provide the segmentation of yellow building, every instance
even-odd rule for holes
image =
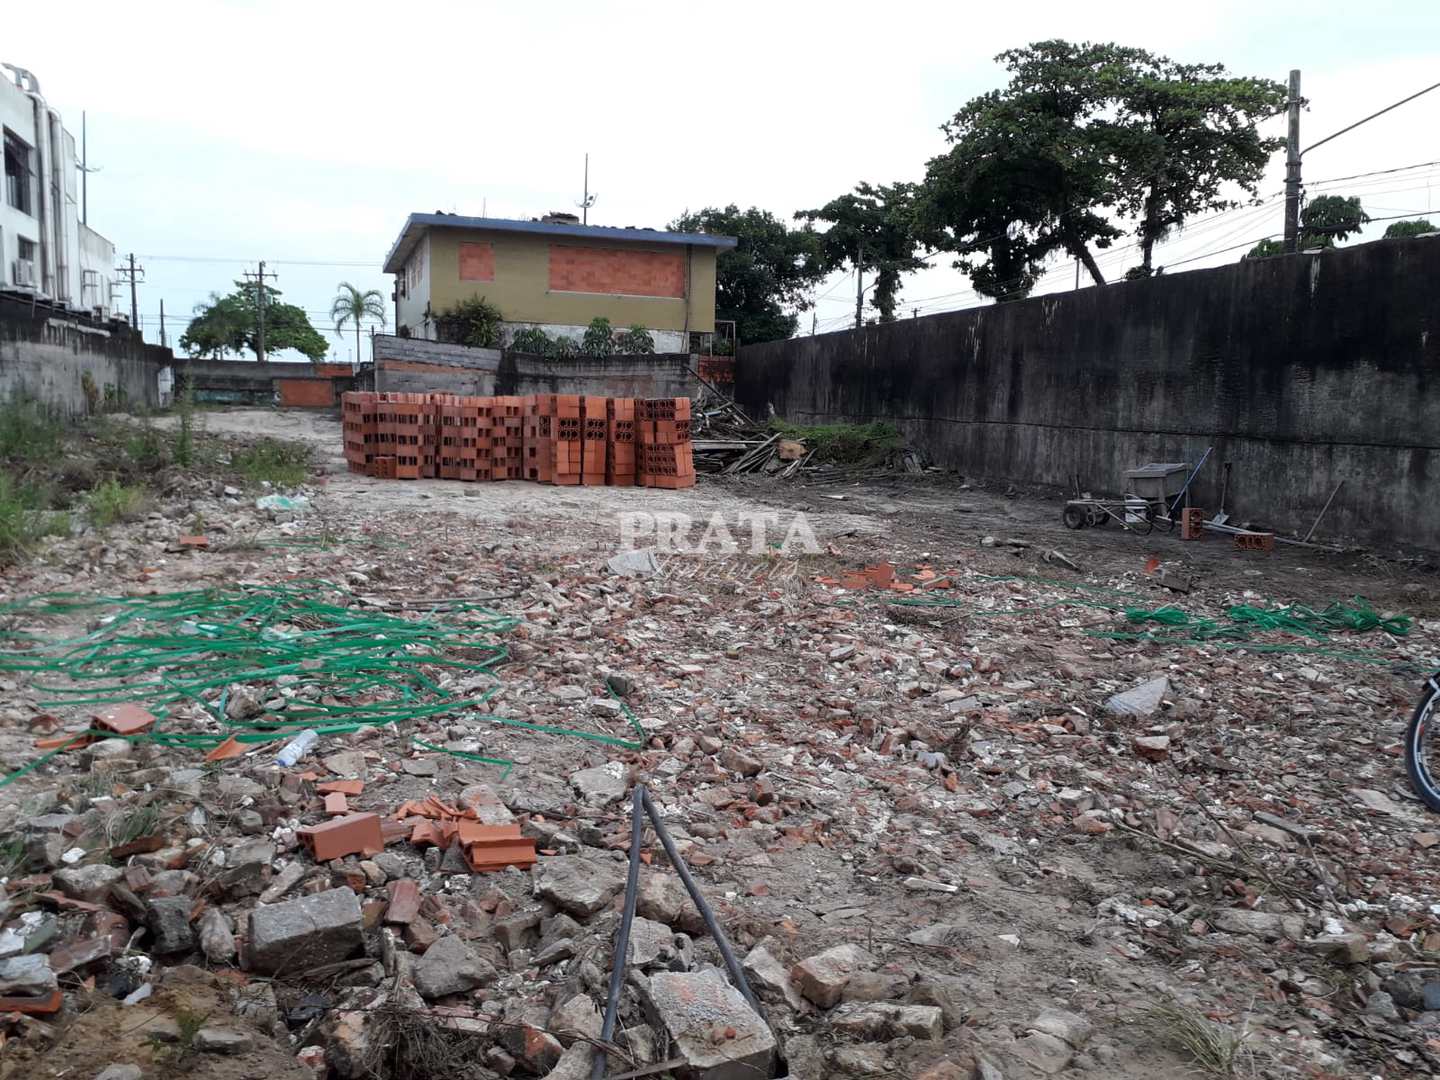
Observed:
[[[497,307],[504,318],[506,340],[522,327],[538,327],[551,335],[579,340],[592,319],[604,316],[618,333],[638,324],[651,332],[658,352],[690,352],[693,335],[714,332],[717,253],[736,246],[734,237],[582,225],[571,215],[554,215],[531,221],[464,217],[447,214],[411,214],[385,261],[384,272],[395,274],[396,327],[401,335],[436,340],[436,317],[467,298],[482,297]]]

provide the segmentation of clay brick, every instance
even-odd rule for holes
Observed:
[[[113,706],[95,715],[92,719],[92,727],[112,732],[118,735],[134,735],[149,728],[155,721],[155,716],[137,705],[126,703]]]
[[[351,854],[376,854],[384,850],[384,842],[379,815],[372,813],[360,813],[338,818],[321,825],[305,827],[297,831],[297,835],[311,852],[316,861],[325,862]]]
[[[1204,537],[1204,511],[1200,508],[1188,507],[1181,510],[1180,524],[1182,540],[1198,540]]]

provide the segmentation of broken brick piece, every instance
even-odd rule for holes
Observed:
[[[9,1013],[18,1013],[30,1015],[49,1015],[59,1012],[63,1003],[63,995],[57,990],[46,996],[33,997],[23,996],[12,996],[0,997],[0,1014]]]
[[[353,797],[361,794],[365,786],[365,782],[361,780],[335,780],[316,783],[316,791],[321,794],[332,794],[337,793]]]
[[[92,719],[93,727],[124,736],[138,734],[153,725],[155,721],[154,715],[134,704],[124,703],[105,710],[95,715]]]
[[[334,819],[324,824],[302,828],[297,833],[298,838],[309,848],[316,861],[325,862],[351,854],[373,855],[384,851],[384,841],[379,816],[373,813],[357,813]]]
[[[334,816],[346,815],[349,811],[348,802],[345,793],[335,792],[324,795],[324,809],[326,814]]]
[[[243,755],[247,751],[247,747],[238,741],[235,737],[231,736],[216,746],[206,754],[204,760],[210,762],[225,760]]]
[[[209,548],[209,541],[207,536],[195,534],[179,536],[178,543],[182,548],[201,549]]]
[[[407,925],[414,921],[418,914],[422,898],[418,883],[411,879],[401,879],[388,883],[387,888],[389,906],[384,917],[385,922],[400,925]]]

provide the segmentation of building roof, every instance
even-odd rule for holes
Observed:
[[[611,227],[529,220],[495,219],[444,214],[418,214],[412,213],[386,258],[383,268],[384,272],[398,273],[421,238],[432,227],[530,234],[624,243],[686,245],[724,250],[736,247],[737,239],[729,236],[675,232],[629,227]]]

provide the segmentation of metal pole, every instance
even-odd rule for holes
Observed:
[[[82,110],[82,163],[81,167],[82,177],[82,224],[88,225],[88,144],[87,123],[86,112]]]
[[[857,242],[856,268],[857,282],[855,324],[855,328],[858,332],[862,326],[863,298],[863,241]]]
[[[1303,540],[1308,543],[1342,487],[1345,481],[1342,479],[1336,486],[1329,497],[1309,530]]]
[[[1289,72],[1287,153],[1286,160],[1284,238],[1284,249],[1287,254],[1294,254],[1298,249],[1299,217],[1301,189],[1300,113],[1301,103],[1301,73],[1297,68]]]
[[[260,260],[256,277],[257,285],[257,361],[261,363],[265,362],[265,262]]]
[[[159,315],[159,323],[160,343],[162,347],[167,345],[165,326],[165,310],[163,296],[160,300]]]
[[[128,255],[129,271],[129,279],[131,295],[131,324],[134,329],[139,330],[138,307],[135,256],[133,252]]]

